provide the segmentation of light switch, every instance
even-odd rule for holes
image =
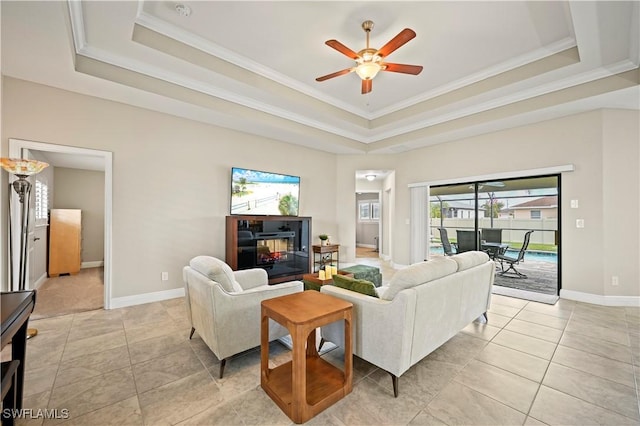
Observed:
[[[571,208],[575,208],[574,209],[579,207],[579,203],[577,199],[572,199],[571,202]]]
[[[576,228],[584,228],[585,224],[584,223],[584,219],[576,219]]]

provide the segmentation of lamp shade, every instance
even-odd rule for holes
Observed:
[[[19,176],[28,176],[36,174],[40,172],[45,168],[49,166],[48,163],[35,160],[23,159],[0,158],[0,165],[3,169],[12,174]]]
[[[381,66],[376,62],[364,62],[357,66],[355,71],[362,80],[370,80],[374,78],[380,70]]]

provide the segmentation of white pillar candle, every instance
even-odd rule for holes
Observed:
[[[320,270],[319,273],[319,279],[321,280],[325,280],[325,272],[324,270]]]

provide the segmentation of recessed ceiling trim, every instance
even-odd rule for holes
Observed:
[[[378,112],[371,114],[371,119],[375,119],[397,111],[445,94],[452,91],[465,87],[483,80],[515,69],[528,64],[577,46],[574,38],[569,37],[552,44],[543,48],[538,49],[481,71],[463,78],[438,87],[438,88],[410,98],[404,101],[378,111]]]
[[[84,49],[86,45],[86,38],[84,21],[83,16],[82,6],[80,1],[76,1],[68,0],[68,5],[70,17],[72,33],[74,44],[76,52],[80,51]]]
[[[368,111],[358,108],[327,95],[319,90],[310,89],[309,86],[276,71],[205,39],[148,14],[142,10],[137,16],[135,22],[142,26],[221,59],[266,78],[341,109],[369,120],[373,118]]]
[[[373,138],[345,130],[305,116],[246,97],[222,88],[200,82],[171,72],[167,72],[160,68],[132,59],[113,54],[102,49],[88,45],[76,54],[101,62],[173,84],[246,107],[327,132],[363,143],[370,143]],[[364,132],[372,132],[368,129],[363,129]]]
[[[75,48],[77,54],[102,62],[155,78],[212,96],[305,125],[363,143],[369,143],[373,141],[371,137],[345,130],[292,112],[272,105],[261,102],[215,86],[184,77],[175,73],[165,71],[159,68],[137,60],[121,56],[90,45],[86,41],[81,7],[75,5],[81,2],[74,2],[70,0],[68,5],[74,10],[70,14]],[[363,132],[370,132],[370,129],[363,129]]]
[[[465,108],[460,108],[453,112],[422,120],[415,121],[410,124],[385,131],[381,131],[374,129],[362,129],[367,135],[350,132],[298,114],[241,96],[226,90],[172,73],[168,73],[156,67],[129,58],[125,58],[85,44],[85,47],[79,54],[101,62],[116,66],[158,79],[250,108],[302,124],[365,144],[373,143],[412,132],[449,121],[465,117],[538,96],[544,95],[559,90],[592,81],[636,68],[632,62],[627,60],[606,68],[600,68],[561,80],[553,82]]]
[[[386,150],[408,150],[437,139],[439,135],[428,135],[430,127],[493,110],[531,98],[540,97],[531,104],[537,104],[540,99],[552,99],[544,95],[637,68],[639,44],[633,37],[629,46],[631,58],[612,64],[598,64],[599,57],[591,52],[599,46],[600,39],[584,41],[581,37],[568,37],[544,48],[528,53],[421,95],[394,104],[376,113],[356,110],[335,98],[324,95],[316,96],[310,88],[295,80],[189,32],[144,12],[144,0],[139,1],[135,23],[200,51],[206,55],[242,68],[248,76],[252,73],[274,82],[270,87],[281,85],[366,119],[378,118],[415,105],[413,111],[407,110],[386,119],[386,123],[358,123],[348,128],[326,122],[319,116],[301,112],[294,107],[274,106],[264,100],[267,96],[257,99],[247,94],[234,92],[225,82],[233,82],[236,89],[252,87],[250,83],[234,80],[232,75],[215,74],[215,82],[205,78],[190,78],[177,71],[170,72],[147,62],[138,61],[135,54],[119,55],[106,49],[88,45],[82,2],[67,0],[74,46],[77,54],[99,62],[105,67],[109,65],[140,74],[138,82],[154,78],[176,86],[175,92],[192,90],[212,99],[220,99],[218,106],[209,108],[212,114],[221,113],[215,109],[228,102],[279,118],[300,124],[300,128],[306,132],[318,130],[318,138],[340,136],[353,142],[352,148],[359,144],[374,144],[362,149],[368,152]],[[549,82],[550,78],[539,78],[546,83],[531,87],[524,79],[509,86],[499,87],[481,92],[476,89],[475,98],[459,99],[431,109],[421,103],[455,90],[464,89],[496,74],[529,64],[536,58],[546,58],[569,47],[577,52],[576,39],[579,40],[580,62],[570,66],[572,72],[583,72],[564,77],[566,73],[560,72],[552,76],[561,79]],[[491,122],[497,123],[506,119],[493,112]],[[637,36],[637,15],[632,26]],[[567,99],[556,101],[557,106],[566,103]],[[135,47],[134,53],[140,51],[141,47]],[[153,55],[164,52],[156,49]],[[638,5],[633,5],[633,10],[638,11]],[[106,73],[101,78],[110,79]],[[135,88],[144,87],[131,84]],[[166,96],[170,100],[179,99]]]
[[[398,136],[428,127],[490,110],[539,96],[543,96],[557,91],[611,76],[638,68],[630,61],[627,60],[610,66],[606,68],[600,68],[561,80],[554,81],[541,86],[516,92],[512,94],[477,104],[464,108],[460,108],[450,113],[440,115],[436,117],[415,121],[408,125],[394,128],[387,131],[378,132],[371,142],[377,142],[389,138]]]

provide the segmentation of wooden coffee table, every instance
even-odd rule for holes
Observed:
[[[266,300],[261,302],[261,387],[294,423],[304,423],[351,392],[352,388],[352,346],[351,337],[352,315],[352,304],[341,299],[311,290]],[[345,331],[344,354],[344,372],[320,357],[316,349],[316,328],[340,320],[344,320]],[[284,326],[290,331],[293,343],[292,360],[273,369],[269,369],[269,318]]]

